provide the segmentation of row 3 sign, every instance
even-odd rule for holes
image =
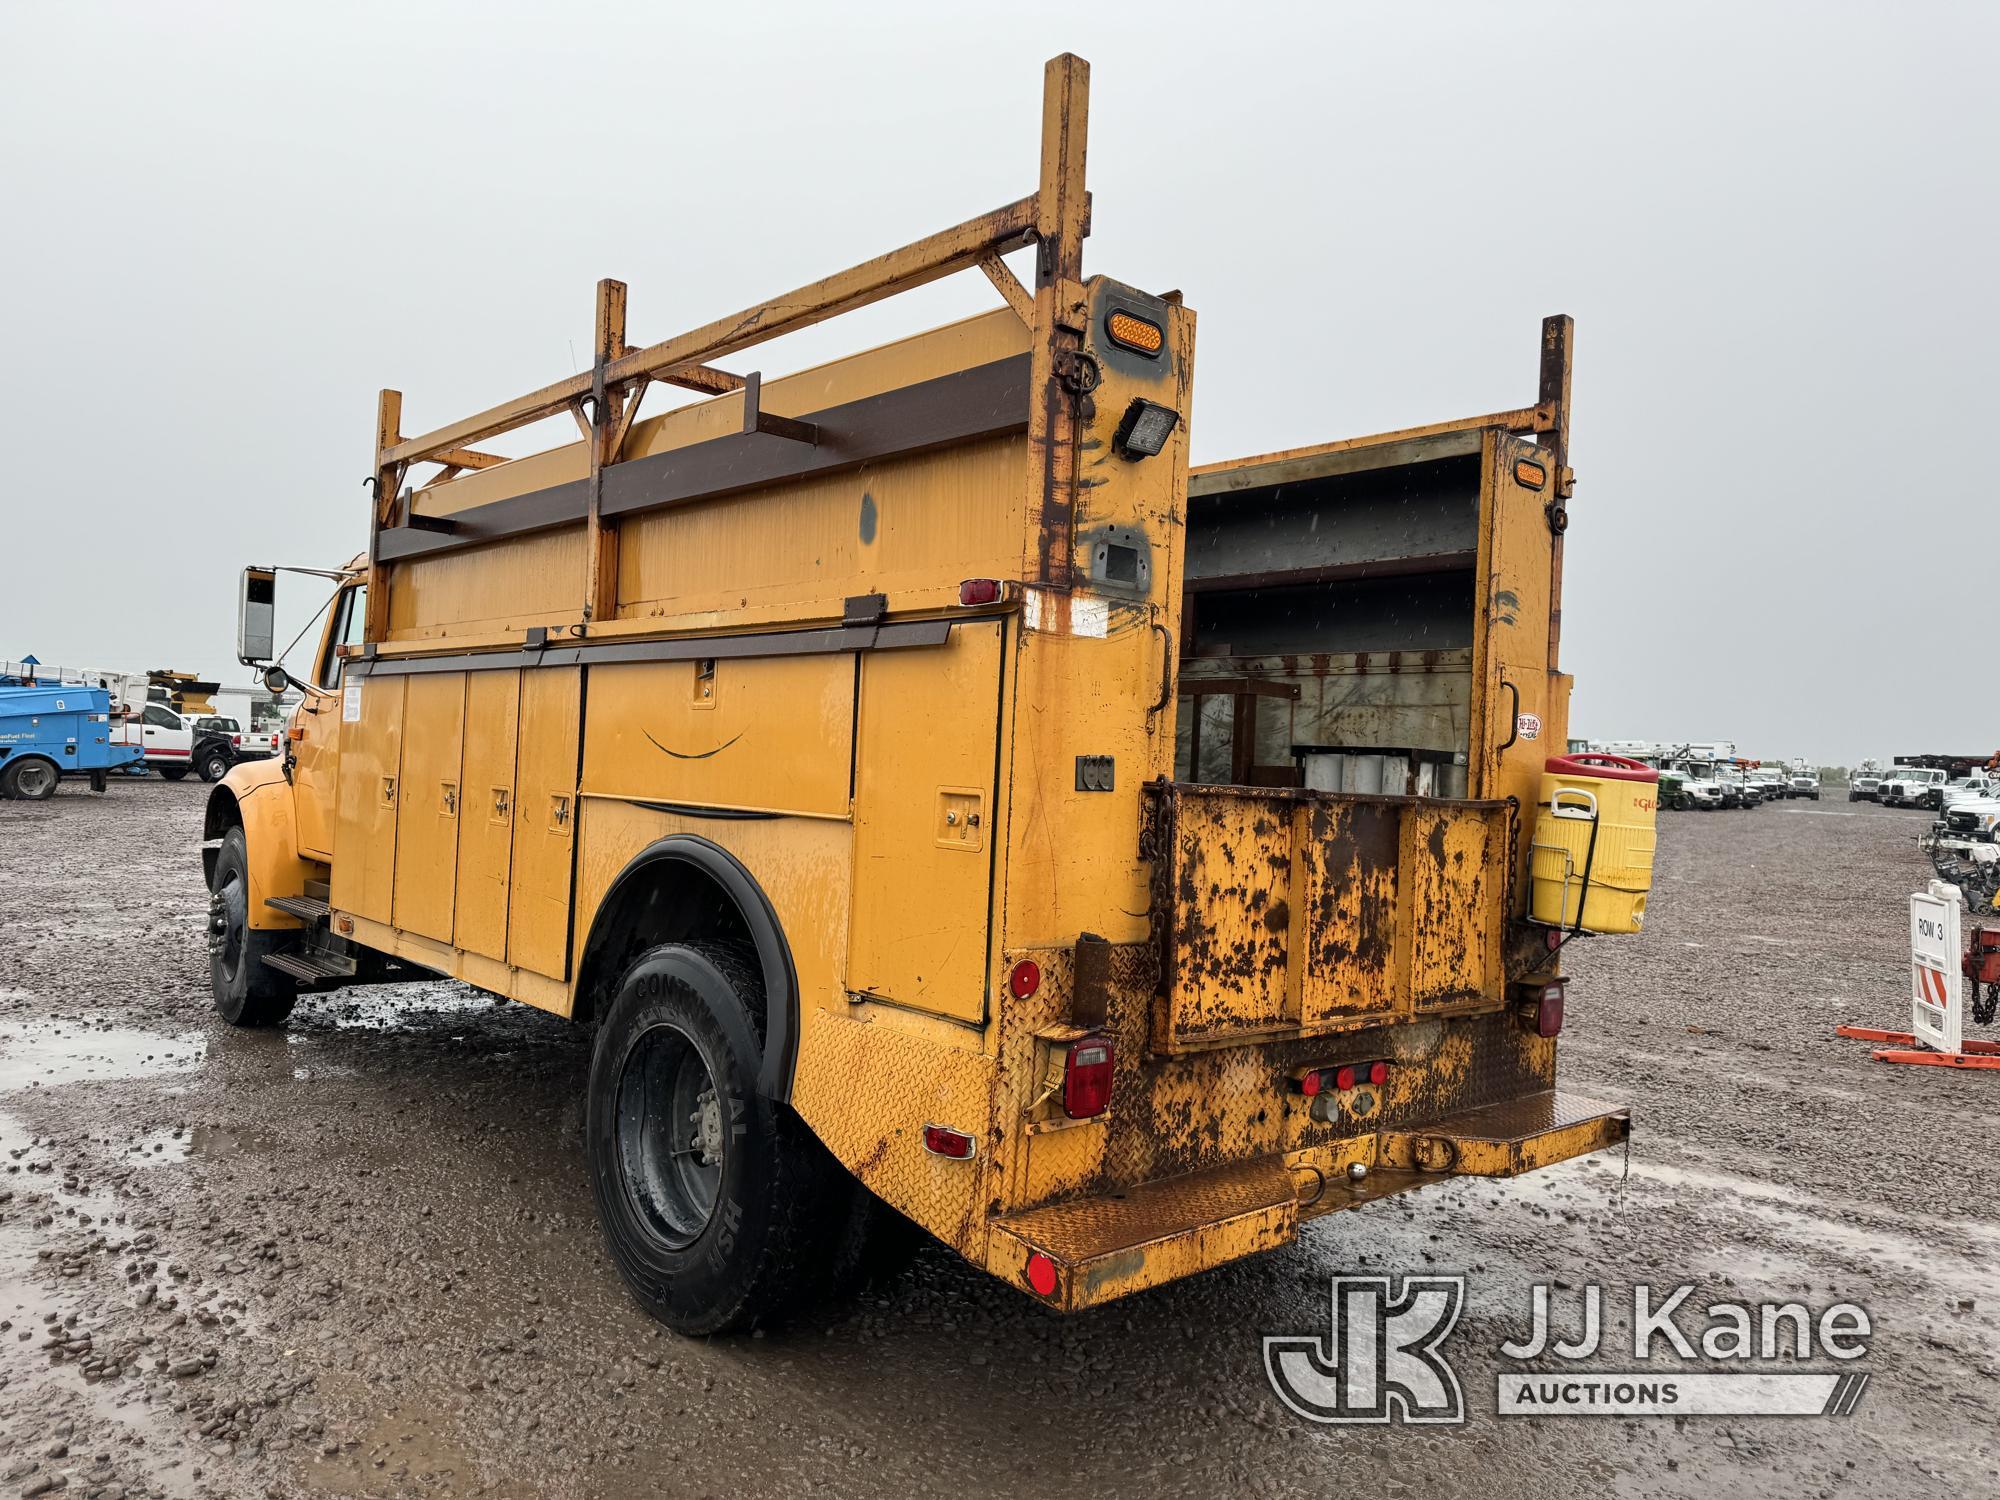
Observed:
[[[1956,1054],[1963,1050],[1963,1008],[1960,975],[1962,892],[1950,883],[1932,879],[1927,890],[1910,896],[1912,1031],[1917,1040],[1941,1052]]]

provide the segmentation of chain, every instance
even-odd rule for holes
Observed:
[[[1972,993],[1970,1007],[1971,1020],[1980,1025],[1990,1025],[2000,1011],[2000,983],[1983,984],[1973,981],[1971,985]]]
[[[1506,800],[1509,811],[1506,899],[1506,912],[1512,915],[1518,880],[1518,852],[1521,808],[1518,797],[1510,795]]]

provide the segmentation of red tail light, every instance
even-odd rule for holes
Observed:
[[[1115,1058],[1113,1044],[1107,1040],[1094,1038],[1074,1044],[1069,1050],[1064,1069],[1063,1104],[1065,1114],[1071,1119],[1086,1119],[1102,1114],[1109,1108],[1112,1093]]]
[[[959,601],[962,606],[975,606],[995,603],[1001,596],[1001,582],[995,579],[970,579],[961,582],[959,593]]]
[[[1556,980],[1538,984],[1526,984],[1517,987],[1517,1015],[1522,1026],[1543,1038],[1553,1038],[1559,1034],[1563,1025],[1566,994],[1566,980]]]
[[[1357,1080],[1356,1068],[1350,1064],[1339,1068],[1334,1076],[1335,1086],[1337,1090],[1344,1092],[1350,1090],[1355,1087]]]
[[[975,1139],[969,1134],[936,1124],[926,1124],[923,1133],[923,1141],[926,1151],[953,1160],[967,1160],[973,1157],[975,1150]]]
[[[1368,1081],[1371,1085],[1380,1086],[1385,1084],[1388,1076],[1388,1065],[1384,1062],[1378,1061],[1369,1065],[1368,1072]]]

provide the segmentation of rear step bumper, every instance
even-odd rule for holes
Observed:
[[[1298,1152],[1282,1153],[995,1219],[988,1249],[987,1269],[1061,1311],[1076,1311],[1291,1242],[1302,1220],[1388,1197],[1453,1176],[1513,1176],[1620,1143],[1629,1135],[1629,1112],[1623,1108],[1553,1090],[1439,1119],[1423,1126],[1346,1139]],[[1046,1295],[1034,1292],[1029,1260],[1043,1255],[1054,1265],[1054,1288]],[[1358,1163],[1369,1169],[1358,1182],[1350,1180],[1348,1168]]]

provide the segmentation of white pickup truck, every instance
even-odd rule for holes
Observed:
[[[192,768],[194,733],[188,722],[165,704],[149,702],[114,725],[112,737],[114,743],[140,746],[147,766],[157,770],[168,780],[182,780]]]
[[[1940,814],[1947,814],[1954,806],[1964,803],[1992,798],[2000,794],[2000,781],[1983,769],[1976,769],[1968,775],[1948,782],[1941,791],[1938,804]]]

